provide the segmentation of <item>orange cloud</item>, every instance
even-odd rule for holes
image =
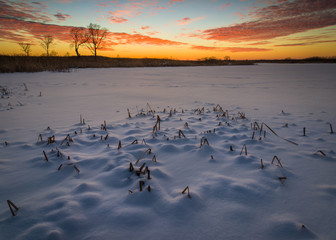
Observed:
[[[263,8],[261,8],[249,14],[254,20],[226,27],[222,27],[205,30],[199,35],[192,35],[195,37],[199,37],[204,39],[235,42],[254,41],[259,41],[271,39],[296,33],[304,32],[309,30],[321,28],[334,25],[336,24],[336,1],[322,0],[318,1],[312,0],[296,0],[292,2],[284,2],[278,5],[273,5]]]
[[[186,25],[190,23],[191,21],[192,20],[188,17],[186,17],[182,19],[177,21],[179,25]]]
[[[165,45],[167,46],[178,45],[185,45],[185,43],[168,40],[159,38],[154,38],[149,36],[138,34],[118,33],[110,33],[109,38],[113,40],[119,44],[138,44],[157,45],[161,46]]]
[[[260,52],[271,51],[271,49],[259,48],[253,48],[235,47],[215,47],[201,46],[197,46],[193,45],[195,46],[191,46],[191,49],[199,50],[212,51],[221,51],[226,52],[224,51],[229,51],[233,53],[238,52]]]
[[[4,39],[4,40],[17,42],[20,41],[31,41],[32,36],[38,39],[45,35],[49,35],[53,36],[57,39],[63,41],[71,41],[70,31],[72,27],[68,26],[63,26],[34,22],[19,20],[10,18],[6,18],[0,17],[0,30],[1,34],[0,38]],[[30,35],[29,37],[26,35]]]

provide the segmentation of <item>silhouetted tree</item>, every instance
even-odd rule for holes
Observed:
[[[31,44],[29,43],[25,43],[21,42],[20,44],[19,42],[19,45],[22,49],[27,57],[28,55],[29,57],[31,50]]]
[[[94,56],[97,56],[97,49],[103,48],[102,47],[103,40],[106,38],[108,32],[107,29],[103,28],[101,28],[101,26],[97,24],[90,23],[90,24],[87,28],[88,39],[86,43],[87,48],[91,51]]]
[[[72,37],[73,41],[74,42],[70,45],[73,46],[75,49],[75,51],[78,57],[80,57],[79,51],[79,47],[84,44],[87,43],[88,39],[88,35],[84,28],[80,27],[75,27],[71,29],[70,33]]]
[[[44,36],[40,39],[41,41],[41,43],[40,43],[43,48],[45,49],[47,57],[48,55],[49,57],[49,52],[52,45],[54,41],[54,38],[50,35],[46,35],[48,36]]]

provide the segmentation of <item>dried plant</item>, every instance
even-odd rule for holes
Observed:
[[[190,191],[189,192],[189,187],[187,186],[182,192],[183,195],[187,190],[188,197],[191,198]]]
[[[7,203],[10,210],[13,216],[16,216],[14,211],[13,209],[14,207],[15,211],[18,211],[19,209],[12,201],[8,200],[7,199]]]

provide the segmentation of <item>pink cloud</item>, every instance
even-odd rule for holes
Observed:
[[[233,4],[231,3],[225,3],[227,4],[223,4],[218,7],[220,8],[218,9],[223,10],[231,6]]]
[[[192,20],[188,17],[184,18],[180,20],[177,21],[179,25],[186,25],[190,23],[191,21]]]
[[[222,27],[205,30],[200,34],[192,36],[210,40],[237,42],[250,41],[261,41],[283,36],[287,36],[293,34],[307,31],[309,30],[322,28],[336,24],[336,1],[322,0],[318,1],[310,0],[296,0],[292,2],[284,2],[278,5],[271,5],[267,7],[258,9],[250,14],[253,18],[253,20],[226,27]]]
[[[110,16],[112,17],[107,17],[107,19],[109,19],[111,23],[123,23],[128,21],[129,20],[122,17],[118,17]]]

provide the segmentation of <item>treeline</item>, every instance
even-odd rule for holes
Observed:
[[[82,56],[79,58],[75,56],[69,57],[59,57],[55,56],[51,57],[43,56],[38,57],[28,56],[0,56],[0,73],[17,72],[29,72],[52,71],[70,71],[71,69],[82,68],[102,68],[125,67],[167,67],[190,66],[213,66],[236,65],[250,65],[254,63],[251,61],[238,61],[212,60],[206,59],[193,61],[189,60],[158,59],[154,58],[113,58],[98,56]]]
[[[69,33],[72,39],[71,47],[73,47],[78,57],[80,56],[80,47],[84,46],[91,51],[94,56],[97,56],[97,50],[102,48],[104,41],[107,37],[108,31],[106,28],[102,28],[100,25],[91,23],[85,28],[83,27],[73,27]],[[46,53],[42,55],[49,57],[50,56],[55,56],[58,54],[54,51],[52,51],[52,48],[55,43],[55,38],[51,35],[47,35],[40,37],[40,45]],[[28,43],[20,42],[19,45],[25,56],[30,57],[32,50],[31,48],[32,44]]]

